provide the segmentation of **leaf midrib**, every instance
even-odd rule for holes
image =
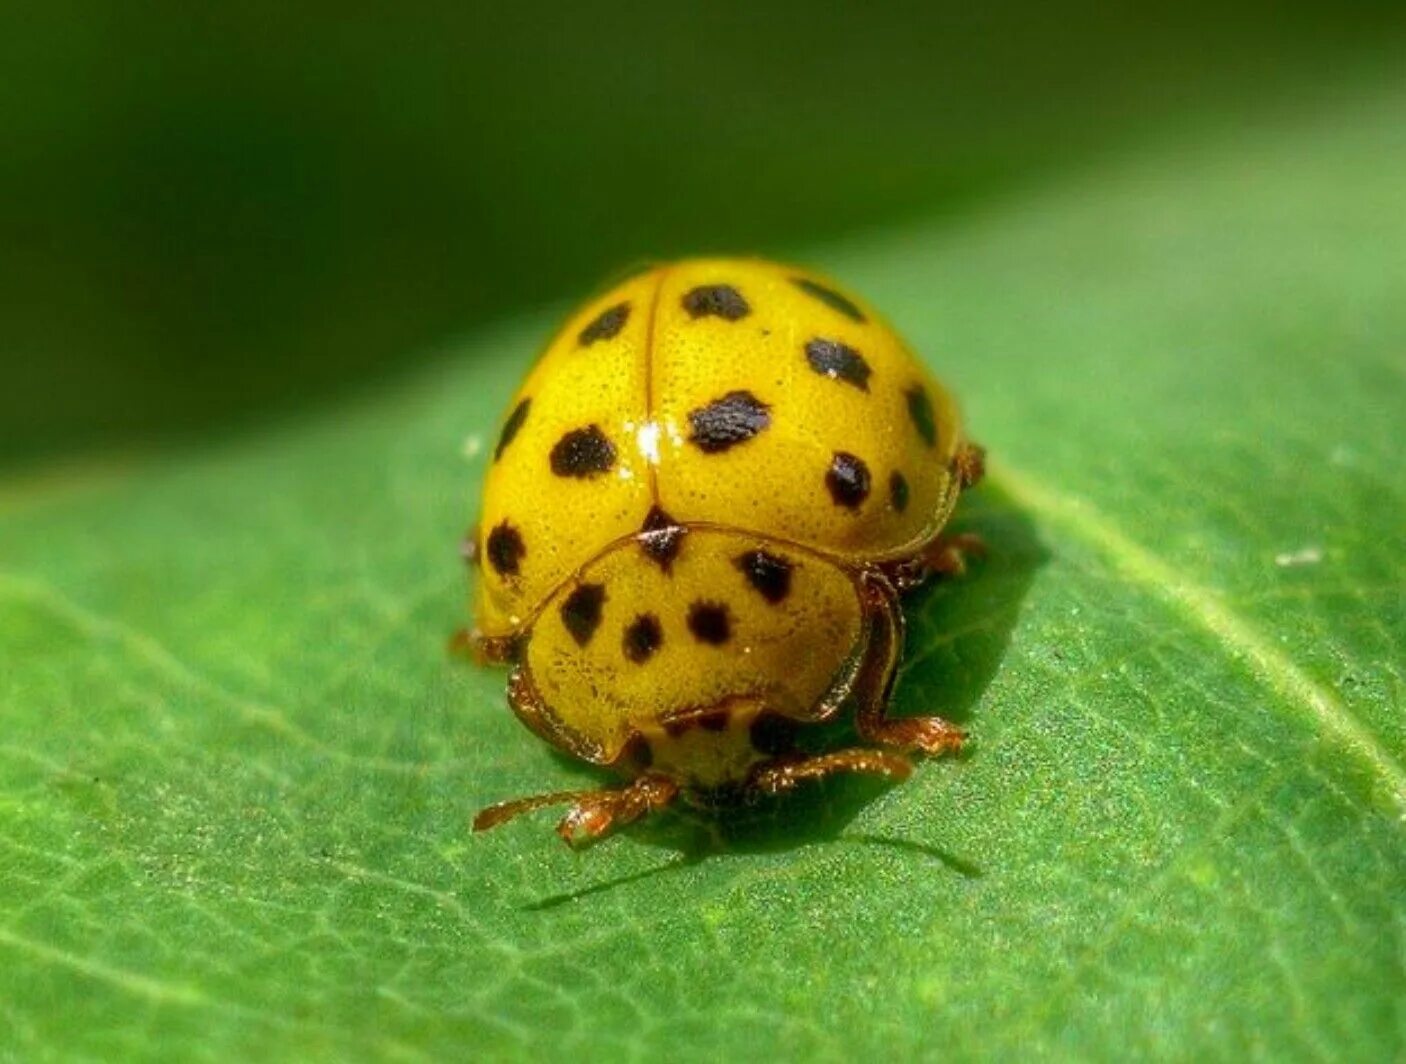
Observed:
[[[1332,690],[1316,682],[1246,619],[1228,606],[1212,589],[1186,578],[1180,571],[1129,537],[1085,498],[1043,485],[1038,479],[1003,462],[988,462],[988,479],[1020,505],[1057,524],[1101,553],[1132,581],[1178,610],[1182,615],[1235,650],[1257,679],[1277,693],[1284,703],[1298,707],[1371,771],[1406,820],[1406,770]]]

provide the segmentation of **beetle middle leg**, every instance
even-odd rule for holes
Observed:
[[[752,773],[748,781],[749,788],[764,794],[774,795],[790,790],[804,780],[816,779],[837,773],[862,773],[882,776],[900,781],[911,775],[912,765],[908,759],[900,755],[880,750],[856,748],[795,760],[783,759],[760,764]]]

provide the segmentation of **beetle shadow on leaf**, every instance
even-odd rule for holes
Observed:
[[[904,605],[908,623],[905,655],[895,693],[893,715],[936,714],[967,726],[974,740],[972,752],[958,759],[980,758],[980,700],[1000,666],[1036,572],[1049,558],[1030,519],[1004,494],[989,484],[963,500],[950,531],[976,533],[986,542],[987,555],[970,559],[965,577],[934,581],[909,596]],[[903,784],[890,786],[871,777],[836,775],[778,798],[713,812],[678,806],[623,831],[634,841],[677,853],[679,858],[618,883],[609,881],[586,888],[579,895],[594,894],[631,881],[680,869],[714,856],[785,851],[817,845],[880,846],[935,861],[965,878],[981,875],[979,867],[928,839],[907,839],[847,830],[861,810],[890,791],[892,800],[902,800]],[[834,749],[856,740],[847,714],[837,724],[808,730],[806,747]],[[916,765],[917,773],[943,771],[944,762]]]

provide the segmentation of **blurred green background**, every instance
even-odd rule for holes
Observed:
[[[715,249],[787,254],[833,234],[936,209],[957,213],[1052,168],[1067,168],[1132,137],[1178,136],[1188,124],[1241,122],[1270,108],[1304,105],[1340,76],[1400,61],[1406,28],[1402,4],[955,5],[681,4],[407,4],[378,15],[325,4],[188,5],[162,2],[6,4],[0,14],[0,336],[7,384],[0,391],[0,465],[14,467],[66,453],[125,449],[233,427],[382,379],[473,324],[578,292],[631,260]]]

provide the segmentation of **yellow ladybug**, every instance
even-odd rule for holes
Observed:
[[[661,266],[629,279],[579,310],[550,345],[515,397],[494,446],[470,556],[478,565],[476,628],[462,637],[479,661],[513,662],[507,694],[514,713],[537,735],[576,758],[618,770],[629,781],[619,788],[554,793],[496,804],[476,816],[476,831],[549,804],[572,805],[556,830],[570,844],[588,841],[682,796],[705,805],[730,796],[787,791],[800,781],[844,770],[902,778],[912,770],[903,752],[943,753],[961,747],[963,731],[939,717],[890,719],[886,712],[903,642],[900,594],[934,572],[959,572],[972,538],[941,535],[960,493],[982,475],[982,450],[966,440],[952,399],[871,309],[810,272],[758,260],[698,259]],[[805,756],[792,745],[797,726],[829,720],[852,698],[863,747]]]

